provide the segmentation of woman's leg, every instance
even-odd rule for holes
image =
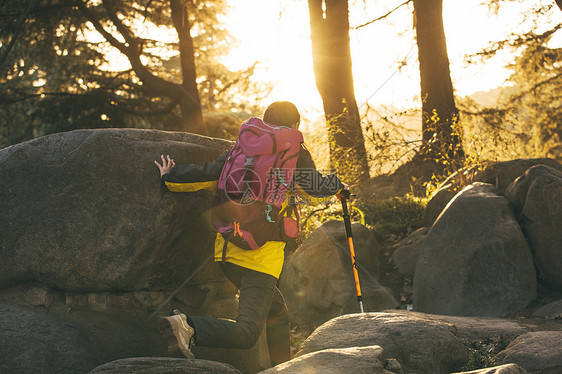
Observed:
[[[273,276],[240,267],[226,262],[222,267],[226,275],[240,290],[238,310],[238,316],[233,320],[194,316],[189,318],[189,322],[193,324],[196,334],[195,339],[195,345],[210,347],[248,349],[255,345],[268,318],[274,296],[274,292],[277,279]]]
[[[291,360],[289,321],[288,311],[283,296],[278,288],[275,287],[273,299],[268,317],[266,325],[267,339],[271,363],[274,366],[287,361]]]
[[[291,359],[289,322],[288,310],[283,296],[279,289],[275,287],[271,305],[266,322],[266,327],[267,339],[271,363],[273,367]],[[244,269],[228,263],[223,265],[223,271],[231,281],[240,289],[242,274],[244,273]]]

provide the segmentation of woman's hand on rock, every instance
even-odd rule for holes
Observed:
[[[168,174],[175,165],[175,163],[173,159],[172,160],[168,154],[165,158],[162,154],[161,156],[162,164],[160,164],[155,160],[154,162],[158,168],[161,176]]]

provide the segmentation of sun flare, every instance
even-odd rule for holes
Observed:
[[[226,19],[226,26],[239,42],[225,61],[228,66],[234,69],[245,67],[257,60],[262,63],[254,79],[273,82],[275,87],[268,101],[280,99],[292,100],[306,111],[310,110],[321,113],[322,101],[316,89],[312,65],[308,11],[306,2],[237,0],[230,2],[231,10]],[[358,29],[353,28],[392,10],[397,4],[362,2],[350,3],[350,37],[356,96],[358,106],[390,106],[401,110],[419,106],[419,69],[417,63],[417,48],[412,22],[412,8],[404,6],[386,19]],[[466,55],[478,52],[492,41],[504,38],[521,25],[521,15],[529,4],[516,2],[502,8],[498,16],[490,15],[486,6],[476,2],[460,2],[456,0],[445,0],[443,6],[443,17],[453,83],[457,95],[466,96],[478,91],[486,91],[502,85],[510,73],[504,67],[514,56],[506,51],[496,58],[482,64],[466,62]],[[558,21],[562,23],[562,12],[558,12]]]
[[[257,81],[272,82],[273,90],[267,101],[284,100],[290,100],[300,107],[321,107],[322,103],[316,90],[312,62],[310,35],[307,4],[303,2],[293,3],[269,1],[237,0],[231,4],[232,8],[226,19],[226,26],[238,41],[238,44],[225,59],[225,64],[233,70],[243,68],[258,60],[259,64],[253,80]]]

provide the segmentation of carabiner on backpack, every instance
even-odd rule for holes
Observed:
[[[267,204],[267,209],[265,211],[267,221],[271,223],[275,223],[277,221],[272,220],[269,213],[272,211],[272,206],[269,204]]]

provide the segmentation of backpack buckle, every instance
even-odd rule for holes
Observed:
[[[254,157],[246,157],[244,165],[245,170],[246,169],[252,169],[254,165]]]
[[[235,237],[237,236],[242,237],[242,231],[240,229],[240,223],[235,221],[234,224],[234,229],[233,236]]]

